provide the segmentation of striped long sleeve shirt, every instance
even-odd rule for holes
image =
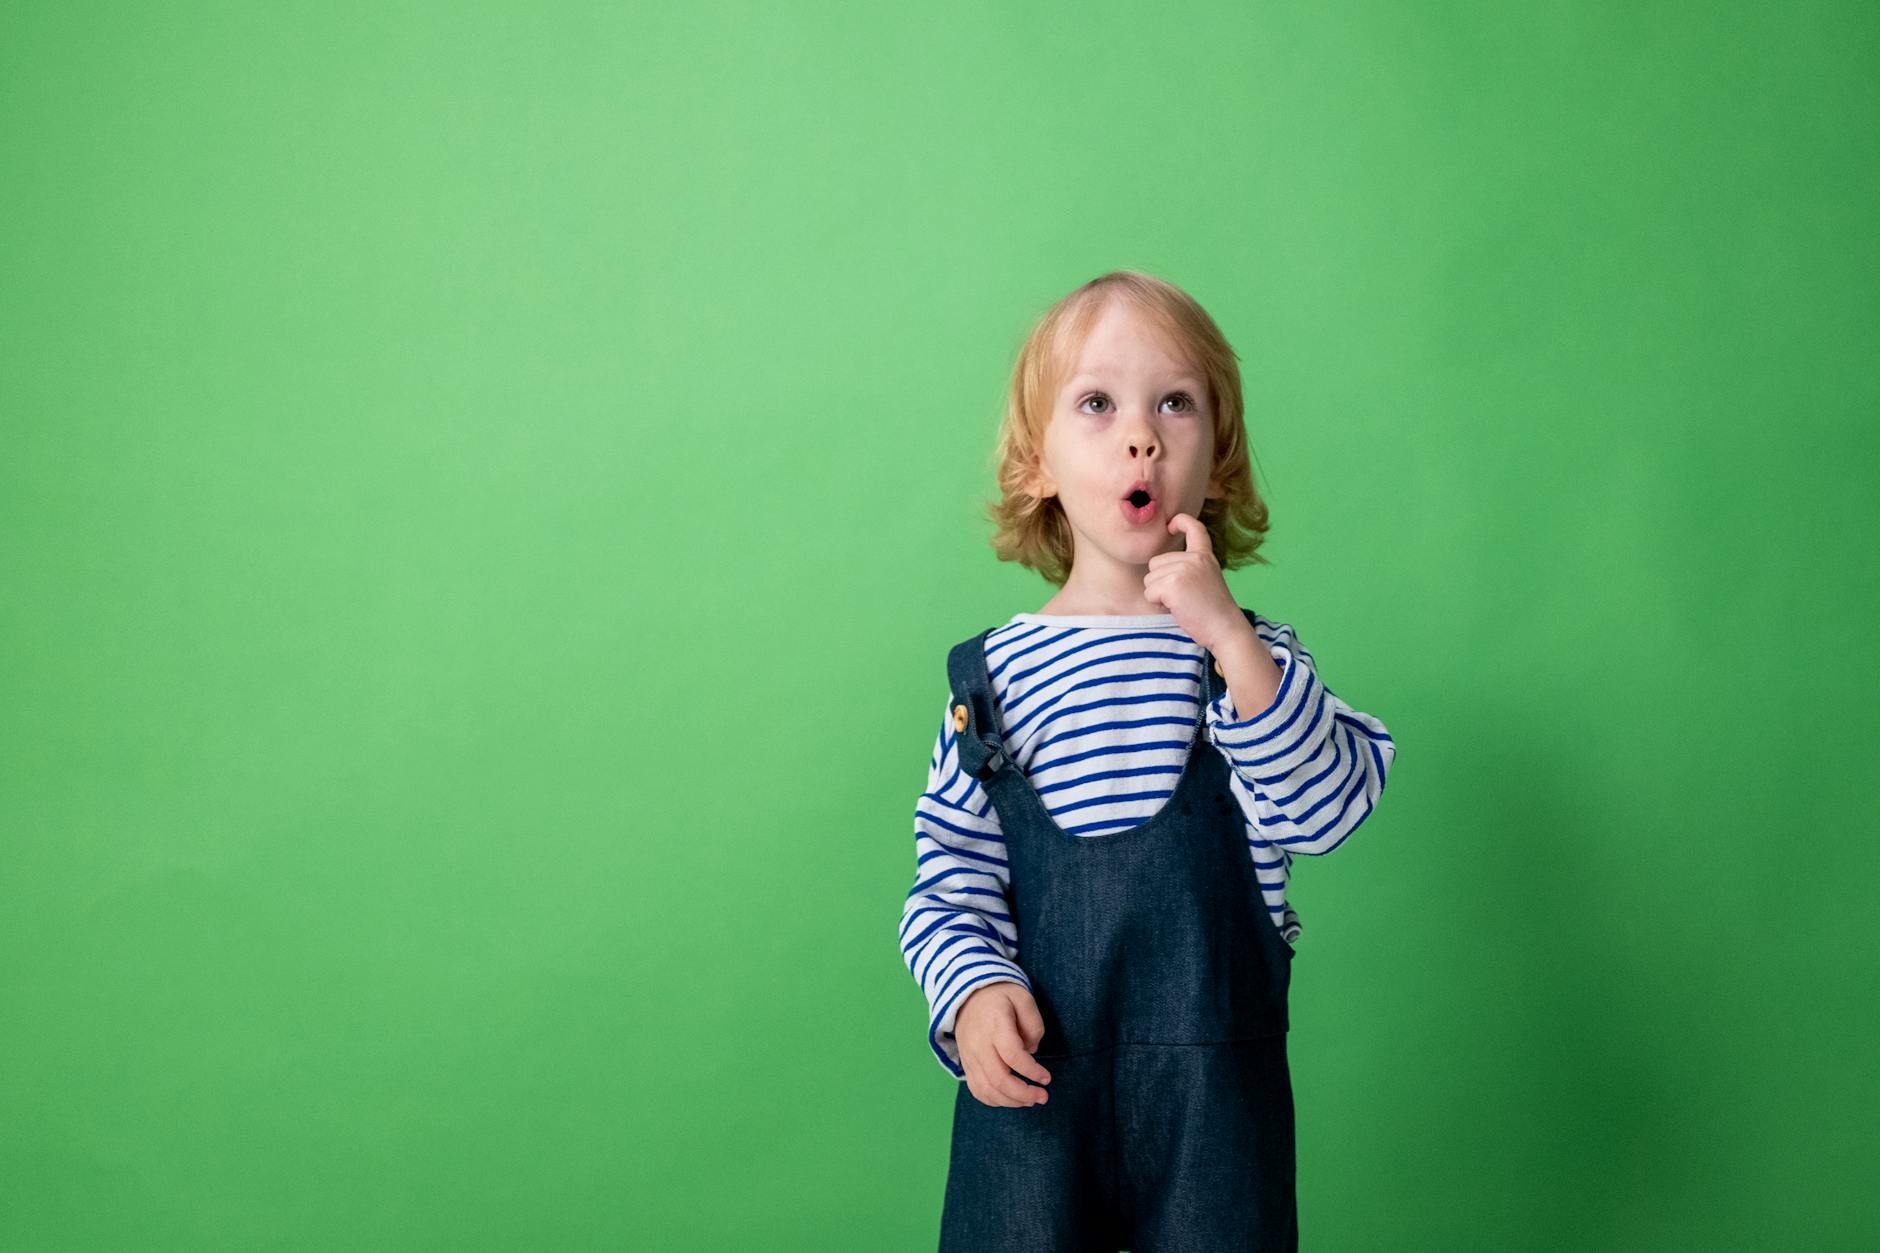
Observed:
[[[1008,754],[1033,785],[1054,821],[1071,835],[1101,835],[1141,824],[1162,808],[1183,770],[1201,699],[1203,651],[1170,615],[1049,615],[1022,613],[988,633],[985,652]],[[1281,681],[1270,707],[1242,717],[1225,690],[1205,710],[1207,738],[1231,765],[1230,785],[1244,815],[1248,849],[1266,905],[1287,942],[1296,942],[1303,928],[1286,895],[1292,856],[1330,853],[1365,819],[1382,793],[1395,746],[1383,722],[1344,703],[1323,683],[1291,627],[1254,614],[1256,633],[1281,670]],[[914,807],[916,878],[905,900],[898,931],[904,961],[926,996],[931,1051],[952,1077],[964,1079],[953,1028],[959,1007],[972,991],[1003,979],[1031,988],[1017,957],[1019,939],[1009,907],[1006,851],[997,812],[977,779],[963,772],[957,760],[949,691],[924,790]]]

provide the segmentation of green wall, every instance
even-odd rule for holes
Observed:
[[[992,560],[979,511],[1007,367],[1033,317],[1103,269],[1138,266],[1183,284],[1213,312],[1241,354],[1274,565],[1229,575],[1239,601],[1295,626],[1339,695],[1384,719],[1401,747],[1386,798],[1348,845],[1298,866],[1293,1060],[1306,1250],[1706,1250],[1879,1248],[1873,848],[1876,219],[1880,22],[1869,5],[262,5],[8,5],[0,37],[0,1247],[22,1250],[922,1250],[935,1241],[955,1086],[927,1051],[924,1007],[895,942],[949,644],[1049,597],[1037,576]]]

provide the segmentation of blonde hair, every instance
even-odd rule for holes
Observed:
[[[1238,358],[1208,313],[1181,288],[1143,272],[1125,269],[1108,272],[1074,289],[1044,313],[1025,340],[1012,371],[1007,405],[992,459],[1001,498],[985,505],[995,529],[990,542],[999,559],[1019,562],[1062,587],[1073,564],[1073,534],[1058,498],[1033,496],[1026,488],[1041,459],[1045,429],[1052,415],[1053,398],[1096,320],[1112,300],[1124,301],[1154,327],[1205,376],[1213,418],[1214,454],[1211,476],[1221,484],[1224,496],[1206,501],[1198,519],[1206,526],[1215,556],[1223,569],[1270,562],[1258,553],[1268,528],[1268,509],[1254,483],[1245,430]]]

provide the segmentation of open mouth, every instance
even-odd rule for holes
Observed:
[[[1129,523],[1139,525],[1155,520],[1158,512],[1158,503],[1146,486],[1140,484],[1135,486],[1121,498],[1120,505],[1125,518]]]

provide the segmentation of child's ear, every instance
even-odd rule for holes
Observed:
[[[1034,466],[1029,472],[1025,482],[1025,489],[1028,494],[1039,499],[1049,498],[1057,493],[1055,484],[1047,473],[1040,466]]]

